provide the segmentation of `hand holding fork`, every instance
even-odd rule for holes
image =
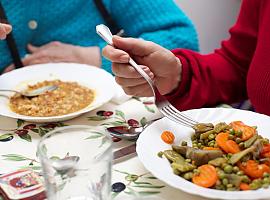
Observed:
[[[158,45],[151,42],[140,40],[140,39],[113,37],[109,29],[104,25],[98,25],[96,28],[97,32],[109,45],[103,49],[103,55],[113,62],[112,69],[116,77],[117,83],[121,85],[126,93],[130,95],[141,96],[152,96],[154,93],[155,99],[155,103],[157,107],[163,115],[172,120],[183,125],[191,127],[198,123],[178,110],[172,105],[168,101],[163,95],[167,94],[174,90],[179,85],[181,74],[181,65],[180,60],[175,57],[170,51]],[[131,56],[137,60],[141,65],[137,65],[135,61],[131,57]]]

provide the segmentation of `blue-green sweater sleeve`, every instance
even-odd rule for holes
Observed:
[[[197,34],[192,23],[179,7],[175,4],[173,0],[149,0],[145,1],[139,0],[108,0],[104,1],[107,8],[118,25],[125,30],[125,34],[132,37],[142,38],[146,40],[152,41],[168,49],[183,48],[199,51]],[[102,67],[111,73],[111,63],[103,58],[102,61]],[[106,43],[100,43],[100,48],[104,47]]]

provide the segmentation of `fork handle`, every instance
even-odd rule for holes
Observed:
[[[138,65],[131,57],[129,60],[129,64],[133,67],[134,67],[135,70],[147,81],[151,88],[153,92],[157,90],[157,88],[155,86],[154,82],[152,80],[142,68],[138,66]],[[155,97],[155,92],[154,95]]]

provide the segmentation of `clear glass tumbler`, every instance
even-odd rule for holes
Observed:
[[[44,136],[43,136],[38,145],[38,155],[41,161],[47,196],[48,200],[110,200],[111,182],[112,145],[111,139],[106,133],[104,129],[100,127],[96,127],[79,125],[73,125],[55,129]]]

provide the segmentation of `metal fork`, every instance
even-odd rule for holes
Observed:
[[[135,61],[131,58],[130,57],[129,63],[132,67],[133,66],[136,71],[147,81],[151,88],[153,92],[155,99],[155,104],[159,110],[163,115],[171,120],[188,127],[192,127],[197,124],[200,123],[195,120],[187,116],[178,110],[162,95],[160,93],[155,84],[150,77],[146,74],[144,70],[139,67]],[[111,32],[108,27],[102,24],[96,26],[96,30],[97,34],[101,36],[108,44],[113,46],[112,37],[113,37]]]

